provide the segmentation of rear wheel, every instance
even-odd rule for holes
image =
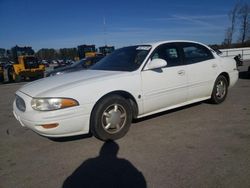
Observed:
[[[213,90],[211,97],[211,102],[215,104],[218,104],[224,101],[227,95],[228,91],[228,82],[226,78],[222,75],[221,75],[216,79]]]
[[[99,102],[94,109],[91,116],[91,131],[93,135],[99,139],[106,141],[107,140],[115,140],[120,138],[124,136],[128,131],[131,124],[132,118],[132,109],[130,104],[129,101],[124,98],[117,95],[114,95],[106,97]]]

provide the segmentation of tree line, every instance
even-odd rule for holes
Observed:
[[[229,10],[228,16],[230,23],[230,24],[226,30],[225,37],[225,38],[221,46],[222,48],[239,47],[243,47],[250,46],[250,4],[247,2],[238,1],[230,11]]]
[[[41,60],[45,59],[48,60],[60,59],[65,60],[74,60],[74,58],[78,57],[78,53],[77,48],[64,48],[57,50],[50,48],[52,49],[43,48],[36,52],[36,57]]]
[[[78,48],[62,48],[58,50],[51,48],[43,48],[39,50],[36,52],[30,47],[28,46],[20,47],[16,45],[17,46],[15,46],[8,50],[1,48],[0,49],[0,61],[8,61],[8,60],[16,62],[18,56],[23,55],[34,55],[40,60],[48,60],[50,61],[58,59],[63,60],[75,60],[75,58],[79,57],[79,55],[77,49]]]

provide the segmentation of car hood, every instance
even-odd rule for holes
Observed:
[[[53,74],[54,75],[59,72],[62,73],[71,72],[81,70],[85,69],[83,68],[85,67],[80,68],[78,67],[66,66],[64,67],[60,67],[53,70],[47,72],[47,75],[49,75]]]
[[[44,78],[30,83],[25,85],[19,89],[19,91],[28,95],[32,97],[45,97],[49,94],[52,95],[60,92],[67,89],[71,89],[80,85],[89,84],[99,81],[108,79],[112,79],[117,78],[118,75],[123,74],[126,72],[115,71],[111,71],[89,70],[82,70],[84,71],[79,71],[51,77]]]

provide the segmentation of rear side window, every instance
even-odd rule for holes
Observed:
[[[196,63],[208,60],[214,58],[210,50],[203,46],[198,44],[184,44],[183,49],[185,60],[186,63],[189,64]]]

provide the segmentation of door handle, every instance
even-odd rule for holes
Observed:
[[[179,72],[178,70],[178,75],[182,76],[186,73],[185,72],[184,70],[180,70]]]

